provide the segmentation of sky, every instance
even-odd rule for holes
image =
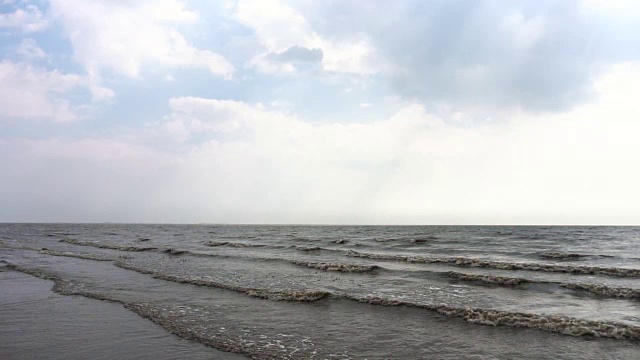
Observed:
[[[0,0],[0,222],[286,223],[315,224],[551,224],[640,225],[640,3],[632,0],[511,1],[489,0],[315,1],[307,0]]]

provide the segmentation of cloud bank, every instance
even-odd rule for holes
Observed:
[[[557,2],[439,1],[303,2],[238,0],[222,4],[199,1],[103,1],[4,1],[0,6],[0,31],[7,41],[0,49],[0,203],[0,221],[399,224],[640,224],[637,158],[640,153],[639,132],[640,53],[637,39],[640,8],[633,2]]]

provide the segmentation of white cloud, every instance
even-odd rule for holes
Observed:
[[[30,38],[24,38],[20,44],[17,49],[17,53],[28,59],[43,59],[47,57],[47,54],[39,47],[34,39]]]
[[[3,61],[0,64],[0,120],[21,119],[44,119],[59,122],[67,122],[77,119],[75,106],[66,98],[66,94],[73,89],[80,88],[107,93],[109,91],[99,88],[92,89],[87,78],[73,74],[66,74],[56,70],[52,71],[26,64]]]
[[[73,45],[75,58],[85,66],[90,74],[98,81],[104,70],[130,77],[138,77],[142,70],[160,71],[164,68],[185,67],[203,68],[215,75],[230,78],[234,71],[233,65],[222,56],[212,51],[199,49],[190,44],[185,37],[176,27],[181,24],[190,24],[198,20],[198,13],[188,10],[183,1],[175,0],[145,1],[134,1],[130,2],[95,0],[52,0],[52,9],[62,22],[66,32]]]
[[[470,128],[453,126],[430,114],[420,105],[408,106],[389,119],[367,124],[313,124],[300,120],[294,115],[269,111],[262,107],[239,102],[196,98],[181,98],[172,100],[173,121],[187,113],[191,120],[207,125],[201,131],[225,131],[222,140],[206,142],[190,151],[177,175],[186,183],[191,178],[192,190],[185,196],[195,203],[199,195],[217,204],[200,208],[204,213],[219,214],[213,221],[354,222],[465,223],[639,223],[640,215],[636,209],[640,196],[635,184],[640,182],[640,172],[633,165],[640,148],[635,136],[640,130],[637,120],[640,110],[633,96],[639,89],[640,65],[616,66],[596,83],[600,96],[598,103],[582,106],[570,112],[542,117],[515,113],[507,123]]]
[[[392,223],[640,223],[638,208],[640,173],[635,165],[640,149],[638,141],[640,108],[634,95],[640,90],[640,64],[619,65],[595,83],[599,96],[597,101],[566,113],[540,116],[514,113],[508,122],[476,127],[451,126],[418,104],[408,105],[393,116],[373,123],[311,123],[293,114],[270,110],[262,105],[236,101],[187,97],[170,100],[171,113],[164,121],[183,130],[183,137],[200,137],[199,143],[185,143],[181,151],[169,155],[139,146],[106,140],[0,143],[3,164],[23,163],[19,171],[0,178],[0,200],[39,220],[237,222]],[[23,187],[39,189],[32,199],[25,199]],[[49,199],[60,193],[65,199],[64,203],[53,199],[43,207],[40,198]]]
[[[322,67],[325,71],[356,74],[372,74],[380,71],[383,67],[380,59],[367,37],[363,35],[342,39],[336,39],[324,37],[313,30],[305,18],[292,7],[278,0],[240,0],[237,4],[234,15],[235,19],[254,30],[256,35],[266,52],[258,55],[250,62],[250,66],[261,72],[270,73],[295,73],[295,66],[290,62],[274,62],[271,55],[282,53],[295,46],[311,49],[319,49],[323,52]]]
[[[15,28],[25,32],[35,32],[40,31],[46,28],[48,24],[40,9],[34,5],[27,5],[23,8],[19,8],[10,13],[0,13],[0,28]]]

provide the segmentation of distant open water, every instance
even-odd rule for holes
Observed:
[[[17,271],[55,281],[55,292],[115,302],[175,334],[223,350],[258,359],[377,359],[388,358],[411,359],[640,359],[640,227],[387,226],[271,226],[63,224],[0,224],[0,265],[6,271]]]

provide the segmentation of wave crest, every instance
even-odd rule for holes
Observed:
[[[73,239],[62,239],[58,241],[69,244],[83,246],[89,246],[97,248],[116,250],[122,251],[135,252],[141,252],[146,251],[157,250],[157,247],[142,247],[126,245],[113,244],[93,242],[89,242],[81,241]]]
[[[603,296],[618,298],[635,299],[640,299],[640,289],[627,288],[621,287],[612,287],[600,284],[569,283],[564,283],[560,285],[565,288],[576,290],[582,290],[587,291],[591,293]]]
[[[590,336],[629,340],[640,340],[640,326],[608,322],[579,319],[565,316],[547,315],[513,312],[489,309],[473,308],[458,308],[445,305],[436,305],[418,304],[400,300],[394,300],[377,297],[366,297],[362,298],[347,296],[351,299],[363,303],[386,306],[405,306],[422,308],[434,311],[444,316],[461,318],[471,323],[476,324],[495,326],[505,326],[531,328],[575,336]]]
[[[39,252],[46,255],[66,257],[71,257],[90,260],[101,261],[110,261],[114,260],[113,258],[104,256],[100,256],[91,254],[85,254],[63,251],[51,250],[46,248],[42,248]]]
[[[378,268],[378,266],[374,265],[345,264],[345,263],[318,262],[312,262],[296,260],[289,261],[294,264],[327,271],[350,272],[354,272],[361,273],[370,272]]]
[[[260,244],[254,244],[240,243],[224,241],[220,242],[214,241],[210,241],[204,244],[207,246],[212,247],[214,247],[223,246],[241,248],[258,247],[263,247],[266,245]]]
[[[501,285],[514,286],[530,282],[532,281],[523,278],[501,277],[497,276],[485,275],[465,274],[451,271],[447,273],[448,277],[466,281],[476,282],[488,284],[494,284]]]
[[[512,262],[498,261],[461,257],[414,256],[402,255],[391,255],[385,254],[365,253],[349,250],[346,256],[385,260],[389,260],[402,261],[414,263],[441,263],[464,267],[472,267],[489,268],[505,270],[522,270],[548,272],[553,272],[579,274],[595,274],[619,277],[640,277],[640,269],[608,267],[603,267],[580,265],[546,264],[523,262]]]
[[[250,296],[277,301],[299,301],[306,302],[319,300],[329,295],[329,292],[315,291],[285,290],[277,290],[257,289],[222,283],[209,278],[191,276],[175,275],[166,274],[139,267],[119,261],[113,263],[119,267],[125,269],[148,275],[158,279],[180,283],[212,287],[234,291],[244,293]]]

